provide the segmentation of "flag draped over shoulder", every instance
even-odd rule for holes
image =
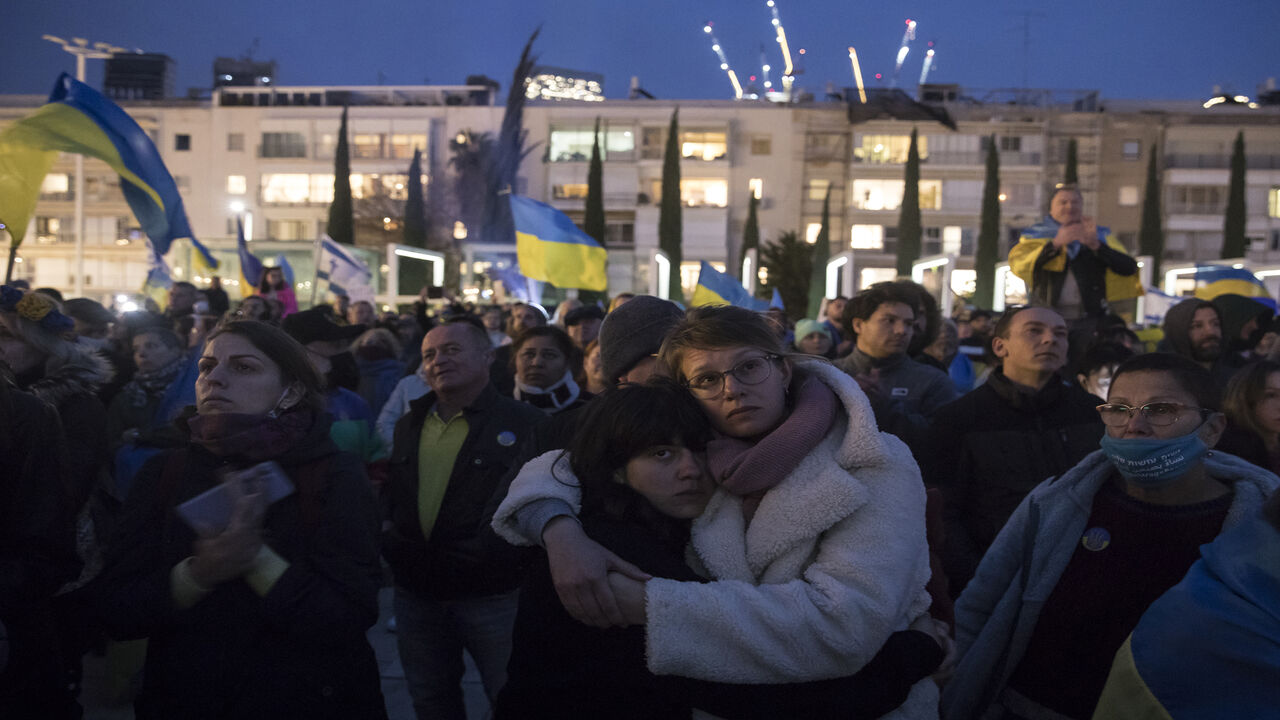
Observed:
[[[516,234],[517,255],[520,273],[529,278],[550,283],[558,287],[603,291],[607,288],[606,249],[575,225],[570,218],[551,206],[522,196],[510,195],[510,203]]]
[[[177,186],[150,137],[122,108],[85,84],[64,73],[58,79],[47,104],[0,132],[0,221],[7,225],[15,244],[20,243],[39,196],[39,188],[58,151],[101,159],[120,175],[122,193],[157,253],[164,256],[175,239],[189,239],[207,267],[216,268],[218,263],[192,233]]]
[[[1194,279],[1196,284],[1195,297],[1209,301],[1223,294],[1234,294],[1252,298],[1275,309],[1277,304],[1263,282],[1248,269],[1224,265],[1202,265],[1195,268]]]
[[[243,298],[254,294],[261,280],[264,270],[262,262],[255,256],[249,250],[244,232],[242,221],[237,217],[237,250],[240,266],[240,272],[241,294]]]
[[[372,273],[368,266],[346,248],[325,234],[320,240],[319,262],[317,268],[317,278],[327,280],[330,288],[334,293],[347,296],[353,301],[373,301]]]
[[[718,271],[706,261],[701,261],[699,279],[692,298],[691,306],[714,305],[733,305],[756,311],[763,311],[769,309],[770,303],[752,297],[739,281],[728,275]]]

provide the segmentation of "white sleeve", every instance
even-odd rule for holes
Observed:
[[[562,450],[552,450],[527,462],[512,481],[506,496],[498,507],[491,524],[496,534],[515,546],[541,545],[541,538],[529,536],[532,530],[520,523],[519,515],[526,508],[542,501],[550,500],[562,502],[568,506],[575,515],[581,511],[581,489],[569,466],[568,454]]]

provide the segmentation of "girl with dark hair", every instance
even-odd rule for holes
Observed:
[[[897,631],[934,628],[926,585],[930,575],[925,528],[925,492],[917,466],[901,440],[877,430],[870,405],[853,379],[821,359],[786,355],[775,332],[761,316],[743,308],[695,307],[666,337],[658,359],[696,403],[714,431],[706,453],[717,490],[691,528],[688,556],[718,582],[706,583],[656,577],[643,582],[615,573],[606,576],[607,595],[597,593],[592,572],[583,592],[569,586],[557,588],[570,613],[608,625],[613,618],[592,611],[591,604],[616,603],[623,624],[645,626],[647,668],[654,673],[741,684],[797,682],[843,676],[866,667]],[[574,485],[548,480],[547,454],[526,465],[495,516],[494,529],[512,541],[545,540],[550,560],[606,570],[620,566],[589,537],[530,531],[515,511],[547,499],[575,506]],[[907,675],[912,682],[891,716],[917,718],[937,716],[937,686],[931,679]]]
[[[385,718],[376,661],[364,633],[376,620],[381,573],[377,551],[378,518],[373,494],[358,458],[339,451],[330,439],[318,378],[300,345],[279,329],[252,321],[235,321],[213,332],[199,359],[195,413],[185,421],[191,443],[152,459],[139,472],[95,592],[102,621],[117,639],[149,638],[143,686],[134,706],[138,718]],[[186,521],[177,507],[220,484],[230,505],[229,518]],[[288,494],[270,503],[260,485],[224,476],[227,471],[251,470],[257,473],[284,472]]]
[[[728,718],[819,717],[872,718],[891,710],[903,701],[914,682],[935,667],[942,653],[929,635],[914,632],[896,633],[876,664],[856,676],[809,683],[762,685],[727,685],[652,674],[646,667],[644,628],[592,628],[573,619],[558,600],[545,556],[522,590],[506,684],[494,709],[497,718],[687,718],[694,707]],[[564,452],[548,457],[554,477],[581,486],[581,524],[589,536],[653,576],[694,583],[706,582],[685,563],[691,521],[701,515],[716,491],[703,452],[714,433],[696,402],[675,382],[658,377],[647,384],[611,389],[584,408],[580,429]]]
[[[1237,372],[1229,382],[1224,399],[1223,408],[1228,420],[1228,426],[1217,446],[1220,450],[1233,454],[1271,472],[1280,472],[1280,362],[1262,359]]]
[[[550,414],[578,407],[591,397],[589,393],[583,392],[574,377],[581,363],[579,352],[567,334],[558,327],[547,325],[527,328],[516,337],[511,346],[511,367],[515,377],[514,398],[528,403]]]
[[[285,278],[282,268],[278,267],[265,268],[256,294],[269,300],[276,300],[282,304],[283,310],[275,319],[279,320],[298,311],[298,303],[293,289]]]

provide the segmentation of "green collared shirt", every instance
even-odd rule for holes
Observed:
[[[418,468],[418,511],[420,524],[424,538],[429,540],[456,460],[469,431],[469,426],[461,411],[446,421],[438,413],[438,408],[433,407],[426,416],[419,439]]]

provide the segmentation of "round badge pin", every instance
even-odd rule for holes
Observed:
[[[1083,547],[1088,550],[1095,552],[1103,550],[1109,546],[1111,538],[1109,532],[1103,528],[1095,527],[1087,530],[1083,535],[1081,541]]]
[[[504,447],[509,447],[515,444],[517,438],[514,432],[508,431],[501,431],[497,437],[497,442]]]

